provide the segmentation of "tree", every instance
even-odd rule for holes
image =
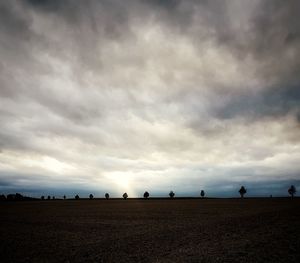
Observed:
[[[170,191],[169,194],[170,198],[174,198],[175,194],[173,191]]]
[[[244,196],[244,194],[248,193],[247,192],[246,188],[243,186],[242,185],[239,191],[239,192],[241,196],[242,199]]]
[[[126,200],[128,198],[128,194],[125,192],[123,195],[124,200]]]
[[[200,194],[203,199],[205,195],[204,189],[203,191],[202,189]]]
[[[22,195],[18,193],[16,193],[15,196],[15,200],[23,200],[24,199],[23,195]]]
[[[292,184],[288,190],[288,192],[291,196],[291,198],[293,198],[296,192],[296,187],[293,185]]]
[[[94,198],[93,194],[90,194],[89,197],[90,201],[91,200]]]
[[[110,196],[109,197],[109,193],[105,193],[105,198],[108,200]]]
[[[52,199],[55,200],[55,196],[53,196]]]
[[[2,201],[6,200],[6,196],[3,194],[1,195],[0,196],[0,201]]]
[[[44,200],[46,198],[43,196],[41,196],[41,200]]]
[[[47,200],[50,200],[51,198],[49,194],[47,197]]]
[[[64,201],[66,199],[66,195],[64,195],[63,197]]]
[[[149,198],[149,192],[146,191],[143,196],[145,199]]]
[[[7,200],[10,201],[16,200],[15,199],[15,194],[8,194],[7,196]]]
[[[78,193],[75,197],[75,200],[79,200],[80,199]]]

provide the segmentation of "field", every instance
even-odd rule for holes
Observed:
[[[300,262],[300,199],[281,199],[219,199],[129,200],[68,200],[9,202],[0,202],[0,262]]]

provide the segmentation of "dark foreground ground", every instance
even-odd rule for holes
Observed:
[[[235,199],[145,200],[99,200],[62,201],[0,202],[0,262],[300,262],[300,200],[278,199],[251,199],[239,200]]]

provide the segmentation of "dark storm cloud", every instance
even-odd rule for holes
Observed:
[[[101,35],[106,38],[112,35],[121,41],[120,36],[125,39],[131,35],[130,19],[135,18],[147,20],[153,15],[162,26],[170,29],[179,27],[183,29],[180,34],[188,36],[196,46],[200,37],[217,39],[219,45],[225,45],[229,52],[235,55],[241,54],[250,55],[263,60],[271,69],[256,73],[268,76],[272,74],[287,74],[288,81],[299,82],[299,52],[296,48],[300,45],[298,40],[299,30],[299,24],[294,15],[299,4],[297,1],[290,1],[286,4],[276,1],[259,3],[247,22],[248,28],[238,28],[233,24],[234,6],[240,11],[242,17],[244,10],[243,5],[230,1],[147,1],[143,2],[131,1],[125,4],[121,1],[89,1],[83,2],[63,1],[29,1],[24,6],[24,15],[15,7],[14,2],[2,5],[2,39],[11,43],[5,45],[19,55],[15,57],[20,65],[24,60],[30,63],[35,62],[26,43],[30,44],[32,40],[36,44],[45,45],[45,35],[37,37],[31,28],[32,22],[31,7],[37,12],[53,13],[55,18],[61,19],[61,23],[67,22],[67,29],[70,33],[71,41],[78,42],[75,46],[75,52],[88,64],[95,66],[93,62],[93,51],[95,47],[92,43],[100,43]],[[275,65],[281,58],[282,51],[291,45],[295,47],[293,60],[290,65],[283,65],[289,72],[277,72],[283,70]],[[49,104],[49,108],[64,114],[64,102],[60,102],[54,97],[53,104],[50,98],[43,100],[44,95],[40,93],[36,99],[45,105]],[[79,105],[77,112],[66,114],[66,118],[83,119],[92,113]],[[11,85],[18,86],[15,82],[7,83],[5,78],[1,94],[13,92]],[[53,47],[41,46],[51,53],[55,47],[59,50],[61,44],[66,44],[66,49],[70,43],[67,42],[55,43]],[[285,79],[280,79],[280,85],[285,86],[295,85],[295,83],[285,83]],[[198,24],[210,30],[204,30],[204,33],[212,31],[212,35],[203,34],[203,29]],[[235,103],[235,96],[232,103],[230,100],[228,107]],[[92,38],[95,33],[100,39]],[[4,54],[9,53],[6,48]],[[265,93],[260,96],[265,98]],[[271,67],[275,67],[274,72]],[[68,53],[65,49],[63,52]]]
[[[299,156],[300,72],[300,23],[297,18],[300,7],[299,1],[186,1],[180,0],[156,1],[0,1],[0,123],[0,169],[3,186],[19,181],[12,173],[19,174],[33,182],[42,177],[41,185],[58,184],[69,178],[74,178],[74,185],[82,180],[92,185],[105,183],[119,187],[139,187],[147,182],[154,187],[171,187],[170,182],[176,177],[177,186],[184,182],[193,182],[193,174],[197,174],[195,181],[203,179],[207,188],[219,180],[229,185],[236,179],[235,174],[241,175],[240,181],[253,182],[258,178],[270,176],[270,182],[278,177],[294,180],[298,177],[295,161]],[[202,172],[198,174],[194,167],[198,167]],[[283,168],[278,167],[278,163],[285,163]],[[205,177],[209,170],[210,178]],[[282,169],[288,171],[284,176]]]
[[[287,86],[289,87],[271,88],[267,89],[257,94],[249,94],[249,93],[232,98],[228,104],[218,110],[217,117],[224,118],[233,118],[237,116],[242,116],[250,118],[273,117],[278,117],[286,115],[292,113],[297,118],[300,112],[300,86]]]
[[[129,30],[128,25],[128,5],[122,1],[86,1],[82,2],[70,1],[34,1],[28,1],[29,6],[31,6],[39,12],[43,12],[46,14],[52,14],[63,22],[67,22],[69,29],[76,28],[84,34],[84,29],[88,30],[88,33],[103,34],[107,37],[118,38],[123,34],[127,34]],[[84,22],[88,28],[80,28]],[[91,39],[87,39],[88,42]]]

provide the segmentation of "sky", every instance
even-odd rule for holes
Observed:
[[[141,196],[146,189],[153,196],[167,196],[171,189],[178,196],[199,196],[201,188],[210,196],[224,197],[237,196],[240,185],[246,185],[248,196],[285,196],[291,183],[300,189],[300,22],[299,17],[300,1],[238,0],[193,0],[139,0],[67,1],[50,0],[10,1],[0,0],[0,193],[21,193],[34,196],[46,195],[67,196],[92,194],[101,198],[106,191],[117,198],[126,191],[130,197]]]

